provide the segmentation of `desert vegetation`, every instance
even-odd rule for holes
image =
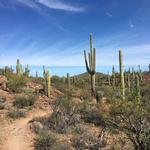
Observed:
[[[65,77],[51,76],[49,71],[43,66],[43,75],[41,78],[36,71],[36,77],[30,75],[30,68],[28,64],[24,70],[18,58],[15,71],[10,67],[6,66],[5,68],[0,69],[0,104],[1,122],[4,122],[4,125],[9,126],[9,120],[17,121],[19,119],[24,119],[28,116],[35,114],[38,112],[42,111],[46,112],[44,116],[37,115],[36,117],[29,117],[27,121],[30,127],[30,132],[34,133],[33,149],[38,150],[85,150],[83,149],[92,150],[142,150],[150,150],[150,65],[148,66],[148,70],[143,72],[139,65],[137,70],[132,69],[126,70],[124,68],[125,63],[123,59],[123,51],[119,50],[118,54],[119,72],[116,72],[116,68],[112,64],[112,72],[107,74],[103,74],[96,71],[96,49],[93,45],[93,38],[91,33],[90,35],[90,51],[87,55],[85,50],[84,52],[85,64],[87,72],[76,76],[70,76],[69,72]],[[0,140],[3,144],[3,136]],[[12,135],[8,135],[7,139]],[[5,117],[7,120],[3,121]]]

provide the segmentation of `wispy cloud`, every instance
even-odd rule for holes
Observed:
[[[129,27],[132,28],[136,27],[135,26],[130,20],[129,25]]]
[[[110,17],[114,16],[109,12],[104,13],[106,14],[106,16]]]
[[[60,1],[61,0],[36,0],[36,2],[41,4],[49,8],[56,9],[58,9],[68,11],[80,12],[84,11],[84,8],[80,7],[73,6]]]
[[[28,7],[33,8],[36,9],[34,8],[39,9],[39,6],[34,2],[36,1],[30,0],[13,0],[16,2],[17,4],[17,2],[27,6]]]
[[[33,9],[42,9],[42,5],[44,7],[46,7],[50,9],[54,9],[67,11],[74,12],[82,12],[86,9],[82,8],[84,7],[76,6],[60,1],[61,0],[9,0],[12,4],[14,1],[14,4],[22,4]],[[1,2],[0,4],[1,6]]]

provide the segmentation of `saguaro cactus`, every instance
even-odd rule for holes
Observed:
[[[127,79],[128,91],[132,90],[131,89],[131,84],[130,77],[130,73],[127,74]]]
[[[43,78],[45,78],[45,72],[46,74],[45,67],[45,66],[43,66]]]
[[[137,99],[140,103],[140,84],[138,75],[136,75],[136,93]]]
[[[110,76],[108,71],[107,76],[107,78],[109,86],[111,85]]]
[[[121,87],[121,92],[123,101],[125,98],[125,87],[124,74],[124,70],[123,61],[123,57],[122,50],[119,50],[119,61],[120,73]]]
[[[116,82],[116,81],[115,68],[113,64],[112,69],[112,85],[115,86]]]
[[[142,80],[143,82],[143,78],[142,71],[140,65],[138,65],[138,74],[141,82]]]
[[[16,72],[18,76],[21,76],[22,70],[21,65],[19,59],[17,59]]]
[[[70,87],[70,83],[71,85],[70,80],[70,75],[71,74],[67,73],[67,83],[69,89]]]
[[[36,70],[36,78],[38,78],[38,72]]]
[[[51,83],[51,79],[49,71],[45,71],[45,94],[49,97],[50,97]]]
[[[92,95],[95,95],[95,81],[96,67],[96,50],[97,49],[93,48],[93,43],[92,34],[90,34],[90,52],[88,54],[88,59],[87,61],[86,51],[84,51],[84,55],[86,67],[86,69],[90,76],[91,80],[90,79],[91,83],[91,91]]]
[[[29,65],[27,65],[27,67],[25,69],[25,74],[28,78],[30,76],[30,72]]]

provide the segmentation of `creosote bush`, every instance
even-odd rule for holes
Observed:
[[[73,147],[75,147],[75,149],[80,150],[85,150],[83,149],[92,150],[98,150],[106,147],[107,142],[106,142],[107,140],[105,136],[105,133],[98,134],[100,135],[98,136],[94,135],[91,133],[87,131],[87,132],[84,133],[75,137],[73,137],[72,142]]]
[[[23,88],[29,80],[30,79],[24,76],[20,76],[19,78],[16,74],[11,74],[8,76],[8,80],[7,87],[14,92],[18,93],[21,92],[22,92]]]
[[[66,96],[61,96],[63,97],[60,97],[54,102],[53,107],[53,112],[51,116],[47,117],[42,117],[35,120],[38,121],[42,123],[45,127],[53,130],[59,133],[66,133],[68,128],[71,126],[74,126],[81,121],[80,119],[79,110],[79,106],[72,101],[71,98],[70,98]]]
[[[149,116],[150,112],[150,108],[147,103],[140,102],[135,98],[133,98],[132,101],[127,100],[127,99],[122,101],[122,99],[117,99],[112,101],[111,104],[111,109],[110,113],[104,113],[105,122],[108,128],[112,128],[116,130],[118,130],[126,135],[128,139],[132,142],[133,146],[132,148],[136,149],[137,150],[146,150],[150,149],[150,118]]]
[[[17,107],[18,108],[23,108],[28,106],[32,106],[35,102],[37,97],[33,95],[18,95],[13,103],[13,105]]]
[[[17,119],[23,117],[25,117],[25,113],[24,112],[17,109],[12,109],[14,110],[10,110],[8,113],[8,115],[10,118]]]
[[[60,142],[56,136],[57,135],[51,132],[45,133],[47,132],[44,132],[39,134],[37,139],[36,139],[34,144],[35,150],[68,150],[70,149],[70,145],[65,141]]]

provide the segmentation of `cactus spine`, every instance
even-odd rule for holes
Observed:
[[[121,87],[121,92],[123,101],[125,98],[125,87],[124,74],[124,70],[123,61],[123,57],[122,50],[119,50],[119,61],[120,73]]]
[[[22,70],[21,65],[19,59],[17,59],[16,72],[19,77],[21,76]]]
[[[84,51],[84,55],[86,67],[86,69],[90,76],[91,80],[90,79],[91,85],[91,91],[92,95],[95,95],[95,81],[96,67],[96,50],[97,49],[93,48],[93,41],[92,34],[90,34],[90,52],[88,54],[88,59],[87,61],[86,51]]]
[[[45,94],[49,97],[50,97],[50,93],[51,87],[50,89],[51,85],[51,79],[49,71],[45,71]]]

